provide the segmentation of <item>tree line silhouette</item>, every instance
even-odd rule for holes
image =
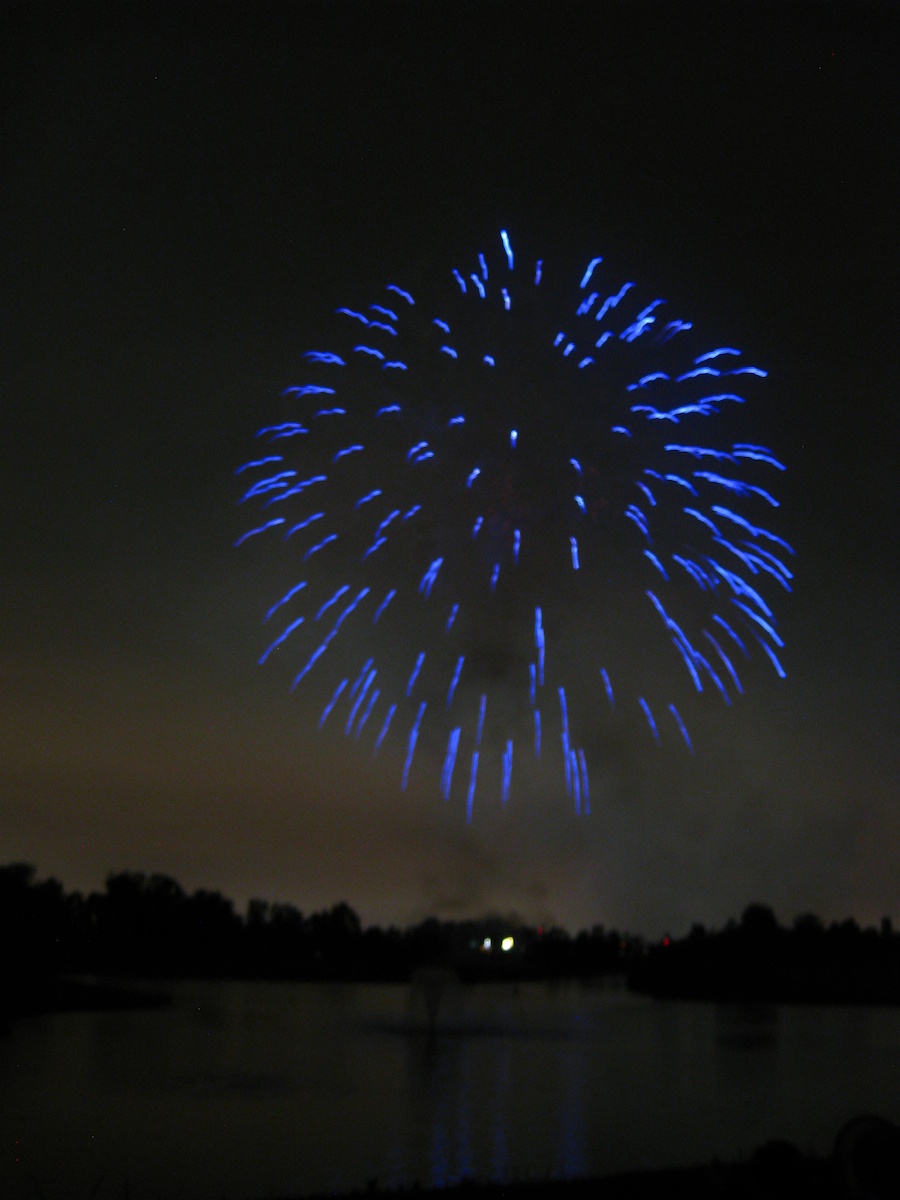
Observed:
[[[306,915],[292,905],[252,899],[242,915],[222,893],[201,889],[190,894],[166,874],[110,873],[102,893],[67,893],[57,879],[38,880],[33,865],[15,863],[0,868],[0,948],[6,968],[7,996],[26,980],[30,986],[71,976],[165,980],[188,978],[405,982],[422,967],[449,967],[464,981],[527,980],[598,977],[607,973],[625,974],[631,988],[659,997],[717,1000],[900,1003],[900,936],[885,917],[878,928],[863,929],[852,919],[827,926],[812,913],[798,917],[790,929],[780,926],[771,908],[755,903],[717,932],[695,925],[684,939],[664,938],[652,944],[598,925],[572,936],[562,928],[533,928],[498,917],[453,922],[430,918],[404,929],[363,926],[358,914],[346,903]],[[512,949],[501,949],[504,938],[513,938]]]
[[[778,1003],[837,1003],[900,1004],[900,937],[887,916],[878,927],[861,928],[852,918],[826,925],[812,913],[798,916],[790,929],[780,926],[771,908],[755,903],[746,908],[739,923],[730,920],[723,930],[711,932],[696,924],[683,940],[662,939],[629,966],[629,986],[659,998]]]
[[[243,916],[222,893],[202,889],[189,894],[169,875],[126,872],[109,875],[103,893],[67,893],[55,878],[37,882],[35,867],[19,863],[0,868],[0,933],[4,958],[13,973],[34,977],[76,974],[147,979],[214,978],[405,982],[418,967],[441,965],[455,970],[462,979],[541,978],[591,975],[618,968],[639,951],[640,943],[599,926],[573,937],[558,927],[537,930],[499,917],[454,922],[429,918],[406,929],[363,927],[358,914],[344,902],[327,910],[305,914],[292,905],[251,899]],[[514,946],[508,953],[501,949],[503,939],[512,937]]]

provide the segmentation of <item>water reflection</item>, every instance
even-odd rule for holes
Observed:
[[[585,1131],[584,1056],[572,1050],[562,1057],[561,1066],[563,1103],[560,1112],[560,1139],[563,1175],[572,1177],[584,1175],[587,1171],[587,1159],[585,1143]]]
[[[187,1200],[349,1191],[377,1178],[379,1186],[446,1186],[466,1177],[505,1179],[596,1174],[737,1157],[774,1138],[827,1154],[838,1128],[863,1110],[900,1120],[896,1078],[900,1062],[900,1014],[896,1011],[657,1003],[613,989],[537,985],[461,987],[446,978],[428,1000],[423,980],[412,988],[263,984],[183,984],[170,1011],[72,1015],[24,1022],[0,1043],[0,1128],[23,1147],[21,1171],[8,1160],[0,1165],[0,1196],[14,1200],[81,1194],[112,1200],[127,1187],[132,1200],[178,1195]]]
[[[414,973],[410,982],[408,997],[408,1014],[410,1022],[415,1023],[424,1015],[427,1031],[432,1036],[436,1033],[440,1022],[446,1022],[449,1008],[457,1009],[461,990],[461,981],[456,971],[441,967],[424,967]]]
[[[718,1045],[723,1048],[750,1051],[775,1050],[778,1038],[778,1011],[775,1006],[757,1003],[747,1004],[736,1003],[716,1006],[716,1033]]]

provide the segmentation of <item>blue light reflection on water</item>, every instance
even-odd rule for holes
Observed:
[[[11,1199],[72,1194],[74,1185],[102,1200],[118,1198],[126,1185],[133,1200],[169,1195],[195,1200],[350,1191],[376,1178],[380,1186],[449,1185],[466,1177],[508,1179],[597,1174],[742,1157],[775,1137],[826,1154],[840,1125],[865,1109],[899,1121],[900,1011],[888,1009],[752,1008],[653,1003],[616,988],[542,985],[447,987],[440,999],[436,1036],[428,1036],[422,995],[409,987],[187,983],[176,985],[173,1008],[148,1012],[59,1015],[20,1023],[0,1044],[0,1129],[21,1147],[19,1164],[0,1162],[0,1194]]]

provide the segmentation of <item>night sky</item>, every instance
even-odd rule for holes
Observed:
[[[7,4],[0,20],[3,180],[0,192],[0,372],[4,494],[0,572],[0,861],[28,860],[70,888],[96,889],[113,869],[170,873],[185,886],[293,902],[306,911],[347,900],[368,924],[501,912],[576,929],[598,923],[651,935],[722,922],[757,900],[788,921],[805,910],[866,923],[900,915],[900,813],[897,784],[897,310],[898,112],[896,11],[891,4],[548,3]],[[259,622],[284,574],[279,549],[233,549],[242,527],[234,469],[251,455],[255,430],[280,416],[306,350],[326,337],[336,305],[366,303],[386,281],[438,276],[496,243],[500,228],[548,262],[607,256],[709,331],[709,344],[739,345],[770,371],[752,415],[753,433],[786,463],[777,529],[796,548],[795,592],[778,602],[787,680],[760,671],[740,703],[701,722],[695,757],[623,735],[598,779],[591,816],[576,816],[560,785],[524,787],[503,812],[496,796],[478,803],[470,826],[424,770],[400,792],[401,749],[379,756],[315,728],[319,711],[288,691],[289,674],[255,665],[265,641]]]

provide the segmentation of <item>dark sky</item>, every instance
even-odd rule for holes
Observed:
[[[900,812],[897,799],[896,491],[898,112],[896,10],[889,4],[486,3],[6,5],[0,26],[3,168],[0,195],[0,375],[4,411],[0,584],[0,860],[29,860],[73,888],[98,888],[109,870],[166,871],[187,886],[292,901],[306,910],[346,899],[371,923],[502,910],[575,928],[599,922],[650,934],[723,921],[753,900],[772,904],[782,920],[811,909],[826,917],[900,918]],[[399,792],[400,750],[378,758],[322,733],[279,672],[257,667],[261,617],[282,577],[277,555],[241,555],[233,469],[251,454],[255,429],[282,416],[281,390],[296,381],[302,353],[324,337],[336,305],[363,303],[391,278],[433,277],[496,243],[501,227],[544,259],[582,265],[599,253],[688,312],[715,343],[741,345],[770,371],[753,417],[755,437],[787,462],[778,529],[797,549],[795,591],[779,605],[787,680],[761,674],[735,708],[707,720],[694,758],[622,740],[585,818],[551,787],[525,787],[506,809],[485,800],[470,826],[424,777]]]

